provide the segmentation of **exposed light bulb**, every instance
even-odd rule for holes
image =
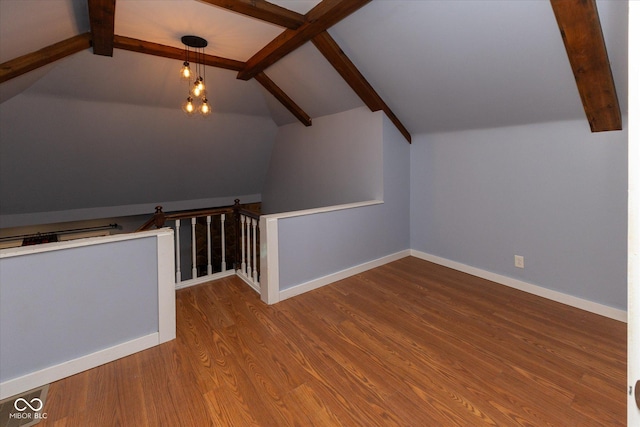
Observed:
[[[202,77],[198,77],[194,83],[193,89],[192,90],[192,94],[196,97],[198,97],[204,93],[205,87]]]
[[[189,80],[191,76],[191,74],[190,65],[188,61],[183,62],[183,66],[180,71],[181,78],[185,80]]]
[[[211,112],[211,108],[206,97],[202,99],[202,104],[200,108],[200,111],[202,115],[206,116],[210,114]]]
[[[199,97],[201,94],[200,88],[199,87],[197,79],[194,83],[192,90],[192,94],[196,97]]]
[[[206,97],[206,90],[204,80],[206,73],[204,48],[208,44],[206,40],[197,36],[187,35],[180,38],[185,46],[185,56],[182,68],[180,70],[181,78],[186,80],[188,97],[182,104],[182,110],[190,116],[196,113],[206,116],[213,111]],[[194,63],[195,68],[191,70],[189,60],[190,47],[195,55]]]
[[[195,107],[193,103],[193,98],[189,96],[185,102],[182,106],[183,111],[189,115],[193,114],[195,111]]]

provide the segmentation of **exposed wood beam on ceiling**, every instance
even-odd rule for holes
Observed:
[[[95,55],[113,56],[113,43],[115,19],[115,6],[116,0],[88,0],[88,8],[92,35],[93,51]]]
[[[323,0],[305,15],[306,21],[296,30],[287,29],[248,60],[244,69],[238,74],[238,78],[244,80],[250,79],[291,52],[371,1],[372,0]]]
[[[184,61],[185,57],[185,53],[184,49],[174,47],[141,40],[122,36],[114,35],[114,47],[120,49],[172,59]],[[311,119],[291,98],[263,73],[255,76],[255,78],[298,119],[306,126],[311,126]],[[226,69],[234,71],[241,71],[244,67],[245,63],[240,61],[204,54],[204,63],[209,66]]]
[[[60,59],[91,47],[91,33],[87,32],[56,43],[34,52],[30,53],[0,64],[0,83],[14,78]]]
[[[289,110],[300,122],[306,126],[312,126],[312,119],[283,91],[270,79],[262,72],[253,77]]]
[[[338,72],[354,91],[372,111],[377,111],[382,109],[410,144],[411,142],[411,135],[390,108],[384,101],[352,62],[346,55],[332,37],[326,31],[321,33],[312,39],[313,43]]]
[[[201,0],[199,1],[221,7],[226,9],[232,11],[294,30],[301,26],[305,21],[304,15],[298,13],[263,0]]]
[[[551,0],[551,4],[558,23],[588,121],[593,132],[616,130],[622,130],[621,114],[613,77],[598,14],[595,0]]]
[[[116,35],[114,37],[114,47],[120,49],[173,59],[177,59],[183,61],[185,60],[185,50],[183,49],[137,39]],[[238,71],[244,68],[245,63],[240,61],[225,58],[212,55],[204,54],[204,63],[209,66],[226,69],[234,71]]]

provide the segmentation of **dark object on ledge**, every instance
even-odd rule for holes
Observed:
[[[55,233],[46,233],[42,234],[38,233],[38,234],[23,238],[22,246],[27,246],[41,244],[45,243],[58,242],[58,235]]]
[[[108,225],[78,228],[53,231],[42,233],[36,233],[16,235],[0,237],[0,242],[23,239],[22,246],[44,243],[56,242],[59,241],[58,236],[69,234],[104,230],[111,229],[122,229],[117,223],[108,224]]]

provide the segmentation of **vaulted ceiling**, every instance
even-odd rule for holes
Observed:
[[[578,8],[588,2],[569,0],[470,1],[312,0],[162,0],[0,0],[0,60],[3,64],[0,91],[3,102],[22,91],[82,99],[177,108],[187,92],[176,76],[183,47],[179,39],[187,33],[207,38],[208,63],[222,68],[207,68],[207,80],[214,83],[210,97],[216,111],[269,116],[279,125],[298,121],[310,126],[313,118],[364,105],[387,114],[409,141],[411,133],[499,126],[579,118],[586,116],[593,130],[620,129],[620,106],[626,112],[626,70],[627,2],[607,0],[597,1],[602,33],[595,17]]]
[[[176,203],[176,208],[187,209],[212,206],[237,197],[248,198],[261,196],[279,126],[312,126],[315,118],[363,107],[384,111],[407,139],[429,133],[518,125],[565,120],[580,120],[593,131],[620,129],[627,107],[627,0],[271,0],[81,0],[0,0],[0,219],[2,226],[53,221],[50,211],[67,220],[105,217],[104,207],[118,215],[150,213],[156,204]],[[186,83],[179,79],[183,48],[181,37],[190,33],[208,39],[206,81],[214,113],[204,121],[186,117],[179,108],[187,95]]]

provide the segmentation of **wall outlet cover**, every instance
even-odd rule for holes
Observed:
[[[524,268],[524,257],[519,255],[515,255],[514,258],[514,263],[515,267],[522,268]]]

